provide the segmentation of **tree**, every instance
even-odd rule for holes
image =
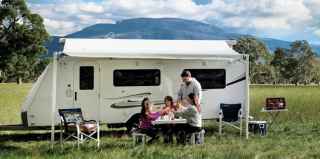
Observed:
[[[6,79],[6,77],[5,72],[0,69],[0,83],[4,82]]]
[[[41,54],[47,52],[44,46],[44,42],[48,39],[49,36],[47,32],[43,23],[43,19],[37,14],[34,14],[30,12],[24,0],[2,0],[0,6],[0,70],[4,71],[8,78],[16,78],[18,83],[21,83],[23,79],[28,78],[34,69]]]
[[[262,77],[259,77],[263,75],[264,74],[259,72],[259,68],[265,67],[260,65],[268,65],[269,63],[270,55],[266,46],[263,42],[253,37],[242,37],[237,40],[237,42],[233,47],[233,49],[241,54],[247,54],[249,55],[250,71],[249,70],[250,78],[252,83],[256,83],[259,82]]]
[[[274,75],[274,82],[277,83],[283,83],[284,81],[284,77],[282,76],[286,70],[285,71],[284,62],[286,59],[286,50],[282,48],[277,48],[274,53],[274,55],[272,61],[270,63],[272,67],[273,65]]]
[[[282,82],[283,81],[285,83],[293,83],[297,84],[298,82],[298,78],[296,77],[297,73],[296,68],[298,67],[299,63],[299,62],[296,58],[288,57],[283,61],[282,72],[281,70],[281,75],[283,78]]]
[[[268,59],[269,53],[267,48],[265,44],[261,41],[253,37],[242,37],[238,39],[236,44],[233,47],[233,49],[241,54],[248,54],[250,55],[250,59],[249,59],[251,64],[255,64],[258,60],[262,58],[266,60]]]
[[[298,64],[296,68],[293,68],[296,70],[295,81],[299,83],[302,83],[307,84],[311,82],[312,76],[312,70],[313,70],[316,59],[315,58],[315,54],[307,41],[303,40],[304,41],[296,41],[291,44],[290,53],[291,57],[295,58],[298,60]]]
[[[270,64],[274,67],[276,78],[276,82],[279,83],[294,83],[296,84],[301,83],[308,84],[313,81],[317,79],[315,76],[317,76],[316,69],[314,69],[316,62],[315,58],[315,54],[310,46],[307,41],[296,41],[292,43],[290,48],[288,49],[279,48],[274,52],[274,56]]]
[[[319,60],[315,63],[315,67],[311,70],[311,73],[312,77],[311,82],[315,83],[320,84],[320,60]]]
[[[281,48],[277,48],[274,53],[274,56],[270,64],[276,67],[280,67],[282,64],[282,63],[286,56],[285,49]]]
[[[52,62],[52,58],[47,57],[49,58],[44,58],[38,61],[34,69],[34,70],[30,76],[31,81],[32,80],[37,79],[37,77],[39,77],[43,71],[50,62],[51,60]]]
[[[257,70],[254,70],[255,74],[254,73],[252,77],[251,78],[253,83],[265,84],[269,84],[274,82],[274,77],[275,79],[274,74],[272,69],[273,68],[267,65],[259,64],[260,65],[255,65],[257,66],[253,68]]]

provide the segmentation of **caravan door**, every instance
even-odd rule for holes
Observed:
[[[99,64],[92,62],[80,62],[74,65],[74,105],[80,107],[82,110],[85,119],[88,120],[98,120],[99,118],[99,105],[100,81],[99,82],[100,77]]]

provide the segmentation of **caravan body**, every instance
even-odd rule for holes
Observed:
[[[201,84],[203,89],[201,105],[203,119],[211,119],[218,118],[219,108],[220,103],[242,103],[244,112],[248,113],[248,90],[247,67],[248,57],[237,53],[231,49],[225,41],[187,40],[147,40],[103,39],[64,39],[63,44],[63,49],[59,54],[57,62],[57,79],[56,83],[57,89],[56,109],[65,108],[80,107],[82,110],[86,119],[96,119],[103,123],[112,124],[119,124],[128,123],[140,110],[141,100],[145,97],[150,97],[156,107],[161,107],[163,104],[163,98],[168,95],[176,97],[181,83],[180,74],[184,69],[190,70],[193,75]],[[25,125],[29,126],[49,126],[51,123],[52,70],[52,64],[49,64],[32,88],[22,108],[22,118]],[[58,124],[59,119],[57,114],[55,123]]]

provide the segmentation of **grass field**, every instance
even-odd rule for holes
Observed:
[[[72,143],[66,144],[62,150],[58,144],[52,151],[49,146],[49,133],[40,131],[34,132],[0,132],[0,159],[13,158],[48,158],[52,159],[65,158],[79,159],[80,158],[103,158],[118,159],[133,158],[162,159],[179,158],[183,159],[196,158],[201,158],[248,159],[252,158],[257,159],[272,158],[276,159],[281,158],[295,159],[304,158],[308,159],[313,158],[320,158],[320,87],[314,86],[276,86],[251,86],[251,115],[258,119],[267,119],[267,115],[260,112],[262,106],[266,97],[271,96],[282,96],[286,98],[289,111],[280,114],[279,123],[273,129],[268,131],[268,137],[262,137],[251,135],[249,140],[241,139],[232,129],[228,129],[220,139],[217,134],[218,128],[216,122],[206,122],[206,127],[207,131],[204,145],[187,146],[171,145],[166,145],[159,142],[155,144],[144,146],[133,146],[131,138],[124,135],[118,135],[124,131],[118,130],[108,130],[105,127],[102,133],[102,144],[99,150],[91,143],[82,146],[79,151]],[[20,123],[20,104],[31,86],[30,84],[19,85],[13,84],[0,84],[0,124],[15,124]]]

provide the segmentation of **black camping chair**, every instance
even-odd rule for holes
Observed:
[[[100,132],[99,122],[94,120],[89,120],[91,121],[84,120],[81,109],[79,108],[71,108],[69,109],[59,109],[58,111],[61,119],[60,128],[60,140],[61,146],[64,141],[65,141],[71,138],[73,138],[77,140],[77,142],[78,148],[80,143],[84,143],[87,139],[91,139],[97,142],[97,145],[99,148],[100,144]],[[67,134],[67,138],[63,139],[63,134]],[[95,133],[96,134],[96,138],[94,138]]]
[[[242,107],[241,103],[233,104],[228,104],[222,103],[220,104],[219,121],[219,134],[222,135],[222,125],[224,124],[240,130],[240,137],[242,134]]]

